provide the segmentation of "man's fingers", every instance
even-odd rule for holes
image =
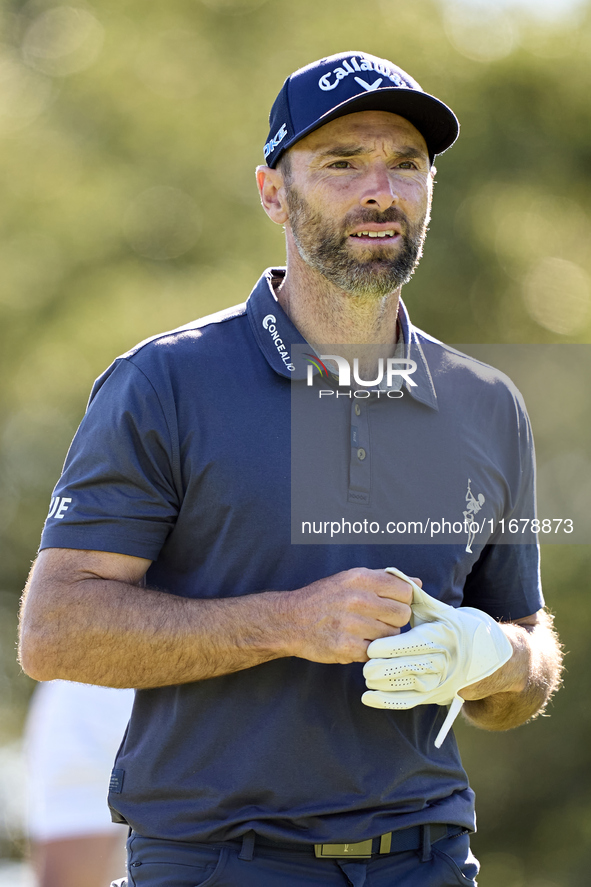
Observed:
[[[433,653],[423,656],[410,656],[400,659],[371,659],[365,665],[363,671],[368,689],[389,691],[415,689],[423,692],[435,689],[445,677],[447,673],[447,656],[443,653]]]
[[[408,583],[389,576],[382,570],[370,570],[361,568],[349,571],[345,578],[341,605],[348,611],[380,622],[386,627],[399,628],[408,623],[411,617],[412,588]],[[372,639],[392,635],[391,630],[372,635]]]
[[[400,628],[405,625],[410,621],[412,613],[410,606],[399,602],[392,602],[385,606],[378,607],[375,616],[385,627],[386,633],[376,636],[382,638],[392,634],[389,630],[392,627]]]
[[[448,658],[444,652],[432,652],[426,655],[413,656],[409,655],[399,659],[380,659],[372,658],[364,667],[364,677],[368,680],[397,680],[411,675],[430,674],[442,674],[446,672]]]
[[[389,575],[383,570],[358,567],[322,579],[289,593],[293,604],[291,609],[296,625],[294,645],[295,655],[315,661],[328,662],[367,661],[369,657],[366,651],[370,643],[377,639],[397,636],[402,627],[411,622],[413,589],[406,579]]]
[[[417,577],[410,577],[396,567],[386,567],[384,571],[388,576],[392,577],[395,581],[402,582],[409,586],[411,590],[411,594],[414,591],[413,584],[422,590],[422,581]]]
[[[361,699],[362,703],[369,707],[382,709],[407,710],[425,703],[425,697],[423,693],[411,690],[404,692],[389,692],[368,690],[363,693]]]
[[[348,571],[347,580],[350,587],[372,592],[380,597],[401,602],[408,605],[412,603],[413,592],[412,587],[406,580],[382,570],[376,570],[364,568],[358,568]]]
[[[410,606],[413,599],[413,591],[412,587],[408,582],[397,576],[395,576],[384,571],[380,571],[380,590],[377,592],[380,596],[400,601]]]
[[[401,580],[405,580],[410,583],[414,583],[412,605],[415,624],[434,621],[444,621],[452,608],[422,590],[422,583],[418,580],[412,579],[396,568],[388,567],[385,572],[394,576]]]
[[[395,678],[391,680],[381,679],[371,680],[366,678],[366,686],[371,690],[376,690],[388,692],[406,692],[410,691],[423,692],[429,692],[438,688],[441,682],[441,675],[437,673],[432,674],[410,674],[405,677]]]

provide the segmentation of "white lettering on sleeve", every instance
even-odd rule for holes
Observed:
[[[55,519],[63,519],[66,511],[67,511],[72,500],[72,498],[62,498],[58,509],[55,514]]]

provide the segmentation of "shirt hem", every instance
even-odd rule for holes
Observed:
[[[77,550],[99,551],[137,557],[154,560],[159,556],[163,544],[147,546],[145,541],[125,540],[111,538],[98,540],[87,535],[69,535],[66,539],[62,534],[56,535],[50,533],[43,536],[39,547],[39,551],[50,548],[59,548]]]

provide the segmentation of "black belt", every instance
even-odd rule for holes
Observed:
[[[452,837],[467,833],[469,830],[460,826],[441,824],[428,824],[399,830],[360,842],[315,844],[313,845],[294,842],[271,840],[258,835],[254,836],[253,845],[284,851],[311,854],[313,850],[316,857],[338,859],[368,859],[377,856],[422,849],[446,837]]]

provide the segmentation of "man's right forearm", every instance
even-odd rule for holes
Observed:
[[[20,651],[22,667],[37,680],[61,679],[113,687],[147,688],[196,681],[244,669],[281,656],[280,593],[273,592],[221,600],[192,600],[112,580],[88,579],[69,591],[67,609],[56,606],[41,612],[32,620],[27,620],[27,596],[24,601]]]
[[[380,570],[354,569],[321,579],[301,589],[263,592],[219,599],[186,598],[148,588],[141,584],[151,561],[112,553],[49,548],[40,554],[25,590],[21,611],[20,658],[23,669],[36,680],[62,679],[107,686],[146,688],[197,681],[246,669],[277,658],[294,656],[322,663],[366,662],[369,641],[396,633],[409,619],[412,590],[407,583]]]

